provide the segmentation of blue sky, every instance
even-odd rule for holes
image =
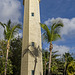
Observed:
[[[60,34],[62,37],[62,39],[55,42],[53,42],[54,47],[53,51],[58,50],[59,50],[59,54],[62,54],[69,51],[69,52],[73,51],[71,52],[75,53],[75,0],[41,0],[40,5],[40,13],[41,23],[46,23],[48,25],[55,20],[59,21],[57,20],[61,19],[64,25],[64,28],[61,30]],[[0,3],[0,11],[1,9],[0,14],[0,20],[1,22],[5,22],[5,23],[10,19],[13,21],[11,22],[16,22],[24,24],[23,23],[23,13],[24,15],[23,10],[24,12],[23,8],[24,9],[22,2],[23,4],[23,0],[1,0]],[[3,30],[1,26],[0,29],[1,27],[0,32],[1,34],[0,35],[1,40],[3,37]],[[48,44],[44,44],[43,47],[43,48],[48,49],[47,47],[49,47]],[[22,32],[21,30],[19,34],[22,36]]]
[[[59,17],[63,18],[67,18],[71,19],[71,18],[75,17],[75,12],[74,14],[75,10],[75,7],[74,9],[75,5],[75,0],[41,0],[40,6],[41,10],[41,21],[43,22],[49,18],[54,18],[52,17],[56,18]]]
[[[75,28],[74,27],[75,27],[75,24],[74,23],[72,23],[73,21],[72,21],[73,18],[75,18],[75,13],[74,13],[75,12],[75,0],[41,0],[41,3],[40,3],[40,9],[41,9],[41,21],[43,24],[46,20],[54,18],[55,19],[60,17],[63,20],[63,19],[66,19],[66,20],[64,20],[64,23],[66,21],[66,23],[65,26],[67,26],[67,28],[66,27],[64,27],[64,29],[63,30],[65,30],[65,32],[63,33],[62,38],[64,40],[56,41],[56,42],[52,42],[57,45],[56,47],[58,46],[59,47],[61,46],[61,48],[56,48],[61,50],[62,47],[63,49],[65,49],[65,50],[62,51],[65,52],[66,48],[69,50],[70,53],[72,51],[73,53],[75,53]],[[71,30],[70,30],[70,27],[73,27],[74,29],[71,28]],[[69,22],[67,21],[66,20],[69,20]],[[65,35],[64,33],[66,33]],[[65,48],[63,48],[65,46]],[[67,24],[69,24],[67,25]],[[66,29],[68,29],[66,30]],[[74,20],[75,21],[75,20]],[[50,22],[50,21],[49,21]],[[73,25],[72,24],[73,24]],[[70,31],[69,31],[70,30]],[[63,32],[63,31],[62,31]],[[67,32],[67,33],[66,32]],[[46,46],[47,46],[47,45]],[[55,48],[54,49],[55,49]],[[61,52],[61,51],[60,51]]]

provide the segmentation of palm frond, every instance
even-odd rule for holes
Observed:
[[[53,58],[55,58],[61,55],[56,54],[51,57]]]
[[[17,32],[16,28],[17,29],[21,29],[21,25],[19,24],[15,25],[14,27],[12,27],[10,35],[10,39],[9,37],[10,40],[13,36],[14,32]]]
[[[57,34],[53,34],[53,37],[52,41],[55,41],[59,39],[60,38],[61,40],[61,36],[60,35],[56,33]]]
[[[50,42],[51,38],[51,33],[48,27],[46,26],[48,25],[42,24],[40,22],[41,27],[45,30],[45,37],[46,35],[49,42]]]
[[[8,26],[5,24],[4,22],[4,26]]]
[[[8,26],[8,28],[10,28],[11,22],[11,20],[9,20],[7,24]]]
[[[45,32],[42,34],[42,39],[44,43],[45,41],[48,42],[48,37]]]
[[[11,24],[11,20],[9,20],[6,25],[4,22],[4,24],[0,22],[1,26],[5,27],[4,28],[4,35],[5,39],[10,40],[12,40],[10,39],[14,36],[14,32],[15,33],[19,30],[17,29],[22,29],[21,26],[21,24],[18,24],[12,27]]]
[[[45,31],[43,35],[44,35],[44,39],[49,42],[58,40],[58,39],[62,37],[57,33],[61,32],[60,31],[59,32],[60,28],[64,26],[62,23],[57,23],[59,24],[55,23],[53,24],[50,29],[46,26],[48,25],[42,24],[40,22],[40,24],[44,31]]]
[[[52,32],[54,27],[56,23],[54,23],[51,27],[51,34]]]
[[[61,23],[57,24],[56,24],[53,29],[54,30],[57,28],[65,26]]]
[[[54,54],[58,52],[59,51],[53,51],[55,52],[51,52]]]
[[[4,24],[1,22],[0,21],[0,25],[5,28]]]
[[[17,29],[22,29],[20,24],[18,24],[13,27],[12,28],[12,32],[13,32]]]
[[[7,39],[6,30],[4,28],[4,38]]]
[[[41,24],[40,22],[41,27],[46,31],[48,31],[49,30],[46,24]]]
[[[11,31],[11,21],[10,19],[7,23],[7,25],[5,25],[8,32]]]

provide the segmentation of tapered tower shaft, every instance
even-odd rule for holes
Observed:
[[[37,0],[25,0],[23,1],[24,7],[24,18],[23,31],[23,35],[22,50],[22,57],[21,61],[22,59],[21,64],[21,75],[35,75],[33,74],[38,75],[43,75],[42,62],[42,53],[41,49],[42,51],[41,44],[41,34],[40,21],[40,17],[39,6],[39,2],[41,1]]]

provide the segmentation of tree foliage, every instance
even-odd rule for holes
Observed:
[[[11,48],[10,46],[11,53],[8,55],[11,57],[9,57],[12,62],[13,68],[13,75],[20,75],[21,65],[21,57],[22,45],[22,39],[18,37],[18,38],[12,40],[11,43]]]

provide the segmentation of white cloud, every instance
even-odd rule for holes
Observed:
[[[75,53],[75,47],[72,47],[70,53]]]
[[[18,0],[0,0],[0,22],[4,23],[8,23],[7,22],[10,18],[12,22],[15,22],[20,23],[20,19],[22,18],[21,15],[21,2]],[[0,25],[0,39],[3,39],[3,29]]]
[[[69,52],[70,48],[66,46],[62,45],[64,46],[60,45],[53,44],[53,51],[58,51],[57,54],[61,55],[61,56],[66,53]]]
[[[54,22],[58,22],[59,20],[63,22],[64,26],[61,30],[60,33],[63,37],[63,35],[71,36],[72,38],[72,34],[74,37],[75,33],[75,18],[70,19],[66,18],[55,18],[57,19],[51,18],[53,19],[48,19],[46,22],[45,20],[45,24],[49,25],[53,23]]]
[[[14,22],[19,22],[19,20],[21,17],[21,4],[19,0],[0,0],[0,21],[2,22],[6,22],[10,19]]]
[[[45,25],[51,25],[51,19],[50,19],[49,19],[43,23],[47,24]],[[53,18],[52,18],[53,21],[55,19]]]

